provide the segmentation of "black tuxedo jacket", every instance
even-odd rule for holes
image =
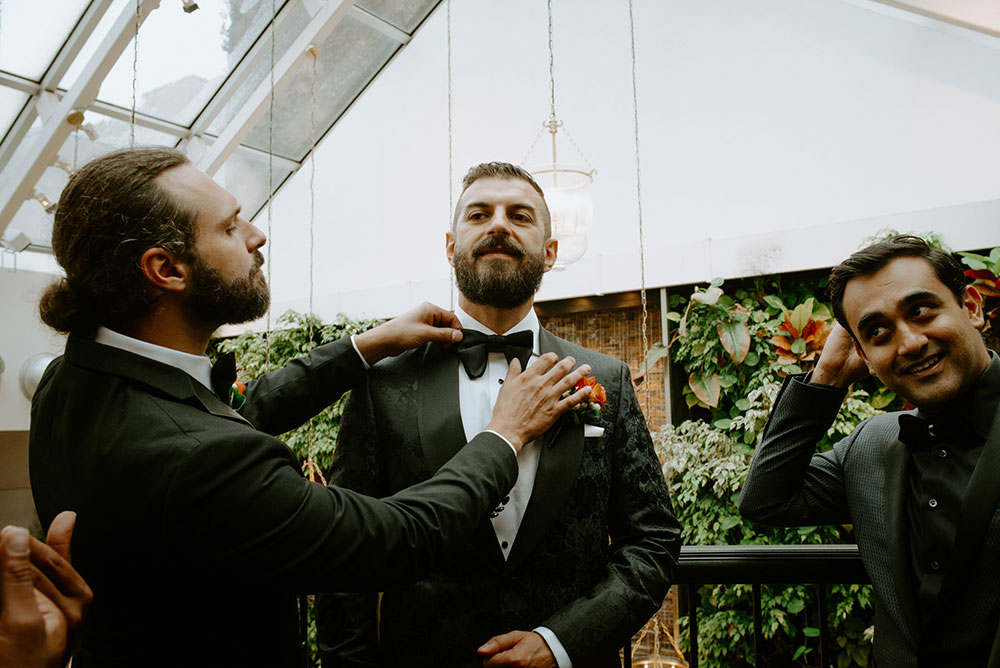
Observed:
[[[899,412],[872,416],[827,453],[815,454],[815,445],[833,423],[845,395],[843,391],[807,384],[803,376],[787,378],[778,396],[741,493],[740,512],[748,518],[775,525],[853,524],[860,554],[873,585],[875,600],[874,654],[880,668],[915,668],[919,666],[945,666],[957,668],[1000,668],[1000,643],[995,643],[1000,619],[1000,484],[996,484],[1000,463],[1000,411],[996,416],[963,501],[952,561],[946,569],[935,612],[925,625],[921,619],[910,558],[907,511],[909,451],[899,440]]]
[[[544,436],[533,492],[506,563],[491,523],[486,518],[472,540],[457,545],[431,575],[416,584],[386,589],[381,601],[381,638],[377,641],[376,594],[318,596],[317,613],[323,667],[369,665],[457,667],[483,665],[475,650],[492,635],[544,625],[557,635],[576,667],[619,665],[618,650],[660,605],[669,585],[679,546],[679,532],[660,467],[625,364],[559,339],[543,329],[538,342],[542,353],[552,351],[592,365],[594,375],[607,391],[608,403],[598,423],[606,430],[601,437],[584,438],[584,427],[565,417]],[[459,361],[454,351],[432,344],[373,367],[366,383],[353,392],[343,416],[330,482],[375,495],[389,494],[428,478],[465,444],[457,384]]]
[[[517,461],[507,444],[492,434],[480,434],[436,478],[421,486],[381,501],[305,481],[293,453],[274,436],[304,422],[365,376],[363,366],[348,339],[326,345],[247,386],[247,405],[239,415],[182,370],[71,335],[64,354],[46,372],[33,399],[30,445],[31,483],[38,513],[45,527],[61,509],[79,513],[72,544],[74,564],[93,588],[95,599],[82,628],[73,666],[257,666],[270,668],[300,665],[293,593],[335,588],[383,587],[419,577],[438,556],[444,543],[469,534],[516,480]]]

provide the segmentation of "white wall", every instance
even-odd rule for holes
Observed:
[[[999,245],[1000,153],[1000,40],[924,20],[908,20],[864,0],[635,0],[643,203],[648,285],[676,284],[756,272],[785,271],[835,264],[885,223],[906,231],[937,230],[956,248]],[[341,310],[353,316],[390,315],[427,298],[447,305],[450,285],[442,244],[449,217],[444,3],[323,143],[317,153],[314,290],[314,309],[326,318]],[[561,274],[548,276],[540,297],[548,299],[632,289],[639,287],[637,207],[627,4],[594,0],[554,0],[558,114],[598,172],[594,183],[595,224],[587,257]],[[529,0],[465,0],[452,5],[454,183],[474,163],[494,159],[520,161],[549,111],[545,3]],[[308,308],[308,165],[281,191],[274,204],[271,267],[276,315],[288,307]]]
[[[34,355],[41,353],[61,354],[66,340],[42,324],[38,315],[38,301],[41,293],[55,278],[49,274],[21,270],[15,271],[0,268],[0,356],[4,361],[6,369],[0,377],[0,431],[20,431],[29,429],[30,403],[21,390],[19,382],[19,374],[25,362]]]

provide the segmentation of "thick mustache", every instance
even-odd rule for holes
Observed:
[[[508,239],[502,238],[496,239],[487,239],[480,242],[473,247],[473,256],[478,257],[488,253],[500,251],[508,254],[516,258],[521,258],[524,254],[524,249],[514,242]]]
[[[249,274],[253,275],[264,265],[265,259],[262,253],[259,250],[254,252],[254,265]]]

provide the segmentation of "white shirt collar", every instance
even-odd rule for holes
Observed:
[[[211,361],[205,356],[193,355],[147,342],[124,335],[102,326],[98,328],[94,341],[100,344],[118,348],[168,365],[179,369],[187,373],[207,388],[211,389]]]
[[[514,333],[528,329],[532,331],[534,339],[533,352],[535,356],[540,355],[539,348],[539,335],[540,323],[533,308],[528,311],[524,318],[503,334]],[[456,307],[455,313],[464,328],[489,334],[499,334],[477,320],[465,312],[460,307]]]

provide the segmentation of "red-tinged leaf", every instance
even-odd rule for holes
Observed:
[[[996,297],[1000,296],[1000,289],[996,284],[990,285],[991,284],[976,282],[973,287],[982,295],[985,296]]]
[[[718,374],[714,373],[707,378],[695,372],[690,374],[689,379],[689,385],[692,391],[697,398],[706,405],[714,408],[718,406],[719,399],[721,390],[721,386]]]
[[[788,352],[791,348],[791,341],[787,338],[783,336],[775,336],[770,339],[770,342],[780,351],[784,351]]]
[[[964,272],[966,276],[977,279],[995,282],[998,280],[998,276],[992,271],[988,269],[974,270],[976,269],[969,269]]]
[[[751,337],[748,326],[746,322],[736,322],[727,321],[721,322],[717,325],[717,331],[723,347],[730,356],[735,364],[741,364],[749,351],[751,341]]]
[[[792,339],[799,338],[800,334],[799,330],[793,325],[790,319],[790,312],[785,312],[785,321],[779,328],[784,330],[790,334]]]
[[[810,298],[803,303],[795,307],[788,317],[789,324],[794,327],[800,337],[803,330],[811,319],[813,304],[813,300]]]
[[[802,338],[808,343],[813,343],[825,327],[825,323],[817,320],[810,320],[804,328],[802,334]]]

